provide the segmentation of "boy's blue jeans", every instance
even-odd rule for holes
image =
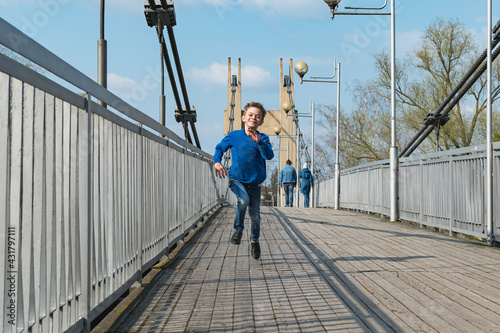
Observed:
[[[288,207],[292,205],[293,205],[293,196],[294,184],[292,183],[284,183],[283,186],[285,193],[285,206]]]
[[[260,235],[260,215],[261,193],[261,189],[260,185],[250,185],[241,183],[233,179],[229,179],[229,187],[236,196],[238,200],[236,210],[236,214],[234,222],[234,229],[242,231],[244,230],[244,220],[247,207],[248,207],[251,220],[251,232],[250,237],[252,242],[258,242]]]

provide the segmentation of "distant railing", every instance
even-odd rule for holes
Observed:
[[[92,321],[114,302],[192,228],[208,214],[223,203],[227,179],[220,180],[214,176],[211,156],[185,141],[151,118],[140,112],[75,69],[0,18],[0,43],[81,90],[85,94],[78,94],[0,53],[0,215],[0,257],[3,261],[0,265],[1,325],[3,332],[44,332],[87,331]],[[105,101],[109,111],[91,100]]]
[[[413,222],[447,231],[451,234],[458,233],[487,239],[487,226],[485,222],[485,171],[486,153],[484,145],[446,151],[425,155],[417,155],[400,159],[399,188],[400,219]],[[342,208],[390,216],[389,200],[389,160],[384,160],[348,169],[342,171],[341,176],[340,207]],[[334,207],[334,178],[319,180],[315,190],[317,207]],[[498,174],[500,170],[500,141],[494,145],[493,203],[499,202],[500,184]],[[500,205],[494,204],[493,220],[497,222],[500,217]],[[500,223],[496,223],[492,229],[498,240],[500,236]]]

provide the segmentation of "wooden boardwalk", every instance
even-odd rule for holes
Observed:
[[[126,300],[96,328],[94,332],[112,331],[125,332],[442,332],[500,332],[500,249],[455,239],[426,230],[358,213],[325,209],[289,208],[262,208],[261,260],[255,260],[250,256],[249,233],[247,228],[240,246],[229,243],[235,207],[224,207],[211,217],[173,259],[158,267],[154,282],[145,287],[134,299]]]

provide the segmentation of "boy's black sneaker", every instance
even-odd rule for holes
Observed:
[[[241,243],[242,233],[242,231],[236,230],[231,238],[231,243],[238,245]]]
[[[251,254],[254,259],[259,259],[261,254],[261,251],[259,242],[251,242]]]

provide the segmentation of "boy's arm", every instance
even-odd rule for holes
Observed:
[[[230,141],[228,137],[229,135],[225,136],[222,141],[215,147],[214,162],[215,163],[220,163],[222,162],[222,158],[224,154],[230,147]]]
[[[260,133],[259,134],[260,140],[257,144],[259,148],[262,158],[266,160],[270,160],[274,158],[274,152],[273,152],[271,144],[267,135]]]
[[[215,149],[214,160],[214,167],[216,172],[216,176],[220,178],[224,178],[227,174],[227,172],[221,163],[224,154],[230,146],[229,139],[227,135],[216,147]]]

